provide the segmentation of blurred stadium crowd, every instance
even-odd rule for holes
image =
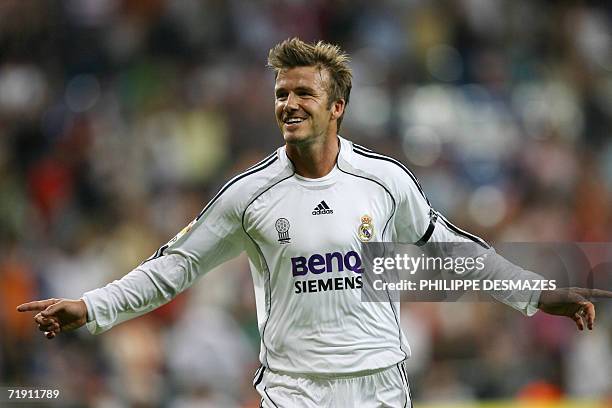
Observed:
[[[345,137],[402,160],[414,170],[434,205],[460,226],[491,241],[610,241],[612,237],[612,46],[612,8],[596,1],[458,0],[453,1],[195,0],[2,0],[0,10],[0,385],[41,385],[61,389],[64,406],[203,407],[257,406],[259,401],[250,383],[256,367],[259,342],[248,262],[242,257],[219,267],[169,305],[96,338],[83,329],[48,342],[35,328],[29,316],[17,315],[15,305],[34,298],[73,297],[125,275],[193,218],[225,181],[283,143],[273,117],[273,74],[264,67],[270,46],[295,34],[306,40],[322,39],[340,44],[351,54],[355,85],[342,131]],[[593,333],[578,333],[572,322],[539,314],[529,320],[500,304],[427,304],[403,304],[403,323],[414,353],[409,365],[414,398],[423,402],[539,397],[612,399],[612,308],[600,303],[598,327]]]

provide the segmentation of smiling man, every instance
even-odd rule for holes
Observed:
[[[402,163],[355,144],[338,135],[351,90],[351,75],[347,55],[334,45],[324,43],[308,44],[296,38],[279,43],[270,51],[268,63],[275,71],[275,115],[286,145],[226,184],[188,227],[122,279],[84,294],[80,300],[50,299],[22,304],[17,310],[40,312],[33,318],[48,338],[86,324],[92,334],[99,334],[128,319],[134,318],[166,303],[215,266],[245,251],[249,257],[255,290],[261,343],[260,362],[254,381],[264,407],[406,407],[412,404],[404,365],[411,352],[399,324],[399,302],[361,302],[360,293],[364,271],[360,250],[363,242],[423,243],[428,242],[472,242],[484,252],[495,253],[484,241],[454,226],[431,207],[414,175]],[[594,326],[595,308],[584,296],[592,293],[581,288],[547,292],[532,291],[527,299],[516,293],[506,293],[497,299],[531,316],[539,309],[572,318],[580,329]],[[533,278],[533,274],[515,266],[500,270],[497,277],[516,280]],[[609,292],[596,293],[609,297]]]

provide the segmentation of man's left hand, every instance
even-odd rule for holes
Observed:
[[[549,314],[569,317],[575,322],[579,330],[584,330],[585,326],[591,331],[594,325],[596,313],[594,304],[589,300],[592,298],[612,298],[612,292],[598,289],[577,288],[573,287],[571,288],[562,288],[551,291],[542,291],[539,302],[538,308],[543,311]]]

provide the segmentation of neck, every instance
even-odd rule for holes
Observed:
[[[287,143],[286,150],[288,156],[294,165],[296,173],[307,178],[319,178],[323,177],[331,172],[335,165],[339,151],[339,140],[337,135],[327,137],[321,142],[313,142],[305,144],[293,144]]]

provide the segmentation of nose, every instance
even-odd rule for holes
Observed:
[[[287,111],[293,111],[298,109],[298,105],[297,101],[298,99],[296,95],[292,92],[291,91],[288,95],[286,100],[284,109]]]

